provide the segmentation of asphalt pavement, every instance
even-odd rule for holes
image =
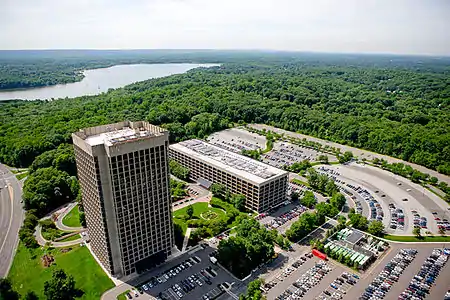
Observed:
[[[18,232],[23,222],[24,214],[21,201],[22,195],[22,183],[18,181],[14,174],[9,171],[6,166],[0,164],[0,277],[6,277],[9,271],[18,243]]]
[[[342,153],[346,151],[351,151],[353,155],[361,158],[365,158],[369,160],[373,160],[375,158],[383,159],[391,163],[402,163],[410,166],[424,173],[427,173],[438,178],[439,180],[450,184],[450,177],[439,173],[437,171],[431,170],[423,166],[404,161],[399,159],[365,150],[357,148],[339,144],[325,140],[302,134],[284,130],[272,126],[261,124],[250,124],[247,126],[260,130],[264,129],[268,130],[288,136],[301,139],[305,139],[310,141],[314,141],[322,144],[323,145],[328,145],[333,147],[340,148]]]

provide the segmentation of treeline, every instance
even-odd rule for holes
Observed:
[[[264,123],[392,156],[437,170],[442,173],[450,174],[450,80],[448,65],[444,60],[438,68],[435,62],[416,70],[403,66],[392,65],[383,69],[367,66],[371,58],[374,65],[386,65],[375,58],[367,57],[363,60],[354,59],[350,67],[348,60],[316,59],[314,63],[299,58],[291,59],[281,55],[250,63],[229,63],[215,68],[192,70],[186,73],[142,82],[96,96],[86,96],[73,99],[38,102],[14,102],[1,104],[0,117],[0,161],[15,166],[29,166],[37,155],[56,148],[62,143],[70,143],[70,134],[80,128],[130,119],[135,120],[143,119],[170,129],[172,142],[195,137],[202,138],[214,131],[229,127],[232,123]]]

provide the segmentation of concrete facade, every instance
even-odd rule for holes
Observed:
[[[82,198],[92,249],[105,268],[114,276],[119,278],[150,267],[165,260],[170,254],[174,243],[168,167],[168,131],[145,122],[125,122],[83,129],[72,135],[74,145],[78,176],[82,192]]]
[[[169,155],[171,159],[190,169],[190,179],[196,181],[200,179],[204,179],[210,182],[223,184],[233,194],[243,194],[246,198],[246,208],[254,211],[261,212],[266,211],[273,207],[287,200],[288,172],[278,169],[244,156],[229,151],[199,140],[191,140],[169,146]]]

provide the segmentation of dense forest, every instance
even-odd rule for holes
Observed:
[[[205,54],[192,52],[185,55],[185,59],[197,62],[224,62],[220,67],[195,69],[183,74],[141,82],[96,96],[88,96],[67,100],[22,102],[16,101],[0,103],[0,161],[13,166],[29,166],[40,153],[57,148],[61,143],[71,143],[70,134],[80,128],[124,120],[144,120],[167,127],[171,132],[171,140],[176,141],[193,137],[203,137],[210,133],[227,127],[234,123],[260,122],[393,156],[450,174],[450,59],[389,56],[307,54],[281,53],[225,52],[221,55],[210,51]],[[11,53],[9,58],[2,58],[3,68],[15,68],[20,65],[7,65],[4,61],[19,61]],[[162,62],[180,62],[169,55]],[[48,59],[41,56],[37,58],[30,57],[29,62]],[[98,62],[104,63],[110,58],[106,54],[104,60],[97,56]],[[0,73],[0,82],[8,81],[4,73]],[[71,61],[66,58],[57,57],[53,61]],[[74,56],[74,60],[82,61],[81,57]],[[15,81],[20,83],[23,78],[19,76]]]

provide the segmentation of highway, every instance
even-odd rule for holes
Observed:
[[[23,221],[24,213],[21,202],[22,192],[21,183],[17,179],[4,165],[0,164],[0,277],[6,277],[9,271],[18,243],[18,232]]]

